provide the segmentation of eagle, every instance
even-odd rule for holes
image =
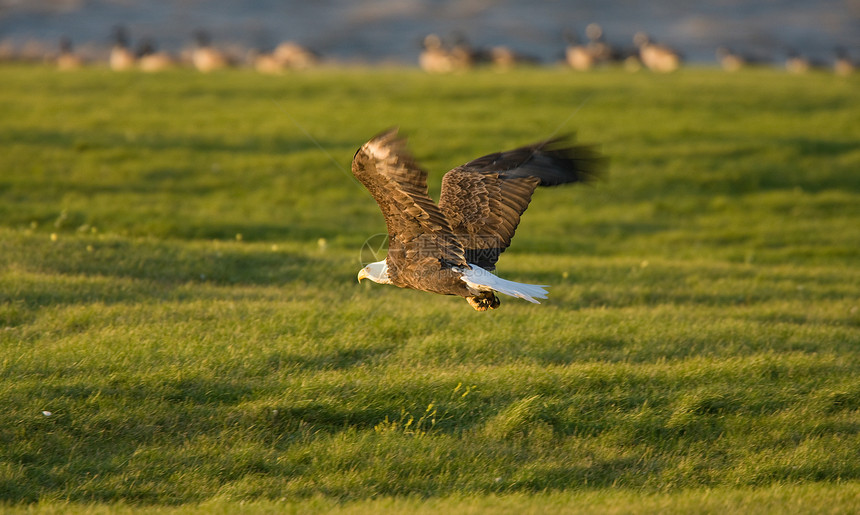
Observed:
[[[378,283],[447,295],[463,296],[475,310],[483,311],[500,307],[496,292],[535,303],[547,298],[547,285],[524,284],[503,279],[492,273],[500,255],[510,244],[521,218],[537,186],[554,186],[577,182],[588,182],[603,175],[609,161],[594,145],[572,145],[567,137],[552,138],[512,150],[488,154],[448,171],[443,177],[439,202],[435,203],[428,194],[427,172],[419,166],[395,127],[374,137],[358,149],[352,161],[352,173],[366,188],[377,202],[386,222],[388,237],[388,253],[384,260],[368,264],[358,272],[358,282],[366,278]]]

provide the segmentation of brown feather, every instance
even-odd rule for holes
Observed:
[[[553,186],[573,182],[589,181],[603,174],[609,162],[593,146],[565,146],[563,137],[537,143],[509,151],[486,155],[449,171],[443,178],[439,207],[450,222],[452,231],[460,238],[468,261],[489,270],[493,270],[499,256],[510,244],[523,212],[527,208],[534,190],[539,186]]]
[[[537,187],[593,180],[604,172],[608,161],[592,146],[563,146],[564,139],[549,140],[509,151],[486,155],[451,170],[443,176],[441,197],[438,207],[427,194],[427,172],[420,168],[396,130],[392,129],[371,139],[356,152],[352,165],[352,173],[367,188],[381,209],[388,228],[389,248],[386,260],[389,279],[397,286],[469,297],[474,297],[454,267],[473,264],[492,271],[500,255],[510,244],[521,217]]]
[[[406,147],[404,139],[398,137],[395,128],[375,137],[362,146],[355,154],[352,165],[352,173],[368,190],[379,205],[386,222],[389,238],[389,251],[386,260],[389,267],[389,275],[394,285],[439,293],[462,294],[467,288],[459,279],[459,275],[449,270],[451,266],[463,266],[467,264],[460,241],[453,235],[446,217],[428,195],[426,179],[428,173],[420,168]]]

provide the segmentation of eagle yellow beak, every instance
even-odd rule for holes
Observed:
[[[357,278],[359,283],[360,283],[362,279],[366,278],[370,275],[369,274],[366,268],[364,268],[359,271]]]

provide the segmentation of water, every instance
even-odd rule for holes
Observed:
[[[658,40],[678,48],[690,62],[713,63],[715,48],[722,44],[780,62],[791,48],[811,57],[829,61],[835,46],[846,47],[855,59],[860,59],[860,0],[718,0],[698,3],[679,0],[620,1],[592,0],[360,0],[259,0],[252,2],[213,0],[0,0],[0,39],[19,45],[36,39],[53,48],[62,35],[70,36],[78,47],[103,52],[109,45],[112,26],[125,24],[134,40],[146,36],[156,38],[161,48],[175,51],[191,45],[191,33],[200,27],[209,30],[216,44],[238,49],[269,48],[284,40],[294,40],[313,48],[327,59],[344,62],[383,62],[416,63],[422,37],[431,32],[446,36],[460,32],[475,46],[506,45],[547,62],[560,61],[564,46],[562,31],[573,28],[582,38],[586,24],[599,21],[612,44],[632,47],[632,34],[644,29]]]

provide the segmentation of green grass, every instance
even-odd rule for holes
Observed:
[[[172,511],[274,511],[563,511],[606,512],[849,511],[860,503],[860,108],[859,80],[758,70],[732,75],[700,68],[665,76],[607,71],[581,75],[558,69],[429,77],[413,70],[323,70],[272,78],[240,71],[205,76],[182,70],[160,75],[114,74],[100,68],[64,74],[46,68],[4,67],[0,98],[0,501],[8,509],[39,512]],[[385,229],[376,204],[347,172],[354,150],[376,132],[400,124],[419,160],[431,171],[431,194],[437,194],[443,171],[479,155],[568,131],[596,143],[612,158],[609,180],[592,186],[539,190],[498,270],[511,280],[553,285],[541,307],[506,297],[497,311],[477,314],[461,299],[355,282],[363,241]]]

